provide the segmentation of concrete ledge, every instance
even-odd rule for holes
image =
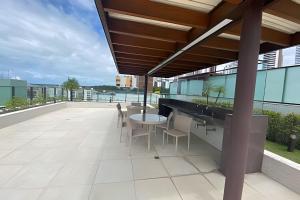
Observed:
[[[300,164],[298,164],[292,161],[282,157],[269,151],[265,150],[264,155],[262,168],[262,172],[268,176],[272,178],[278,182],[284,185],[288,188],[299,194],[300,194]]]
[[[4,114],[2,115],[0,115],[0,129],[11,125],[25,121],[44,114],[58,110],[65,108],[66,108],[67,104],[65,102],[61,102],[61,103],[52,104],[36,107],[22,110]]]

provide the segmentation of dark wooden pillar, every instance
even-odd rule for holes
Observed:
[[[147,98],[147,94],[148,86],[147,88],[148,84],[148,75],[145,75],[144,82],[145,80],[144,85],[144,98],[143,111],[144,115],[146,112]]]
[[[236,85],[235,94],[235,98],[231,128],[232,131],[230,141],[231,141],[230,150],[230,161],[226,171],[226,178],[224,194],[223,200],[241,200],[243,188],[245,170],[246,166],[248,149],[248,141],[253,109],[253,102],[255,89],[257,68],[258,59],[260,44],[261,28],[263,0],[248,0],[249,6],[245,11],[243,18],[243,22],[241,34],[238,64]]]

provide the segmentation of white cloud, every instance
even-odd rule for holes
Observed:
[[[61,81],[69,75],[77,77],[82,84],[89,84],[96,83],[101,84],[108,83],[113,84],[115,71],[115,67],[106,43],[91,26],[72,15],[66,13],[50,4],[42,4],[40,0],[10,0],[1,2],[0,7],[0,71],[9,68],[13,68],[16,73],[23,77],[30,77],[37,82],[47,80],[51,82],[57,80]],[[89,8],[89,0],[73,0],[85,7]]]
[[[69,0],[70,3],[83,9],[92,10],[96,7],[95,6],[94,0]]]

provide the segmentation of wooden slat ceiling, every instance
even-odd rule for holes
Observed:
[[[159,70],[152,74],[152,76],[165,77],[170,77],[221,64],[233,61],[238,59],[239,43],[243,12],[247,7],[248,0],[125,0],[95,0],[99,15],[116,65],[120,74],[144,75],[163,61],[220,22],[224,19],[231,19],[233,22],[183,54]],[[261,0],[265,3],[263,15],[260,52],[263,53],[300,44],[300,4],[299,0]]]

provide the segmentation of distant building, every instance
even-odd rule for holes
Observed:
[[[160,87],[168,89],[171,81],[172,80],[174,79],[166,78],[157,78],[157,77],[153,79],[154,83],[153,82],[154,87]]]
[[[27,81],[22,80],[8,79],[0,79],[0,106],[3,106],[14,97],[27,98]]]
[[[88,101],[92,100],[93,95],[94,91],[92,87],[91,89],[83,89],[83,99],[84,101]]]
[[[296,65],[300,65],[300,45],[296,47],[296,52],[295,59],[295,63]]]
[[[272,51],[272,52],[267,53],[263,55],[263,67],[264,69],[269,68],[274,68],[276,63],[276,51]]]
[[[262,67],[263,69],[270,68],[275,68],[282,67],[283,65],[283,57],[282,50],[277,50],[279,51],[274,51],[267,53],[263,55],[263,60]]]
[[[127,88],[132,88],[133,86],[133,76],[129,75],[117,75],[116,78],[116,87]]]
[[[33,98],[40,97],[42,97],[44,92],[45,89],[46,91],[46,96],[51,98],[59,96],[61,96],[62,90],[61,86],[57,84],[31,84],[28,86],[33,88]]]
[[[116,87],[121,87],[121,78],[118,74],[116,77]]]

